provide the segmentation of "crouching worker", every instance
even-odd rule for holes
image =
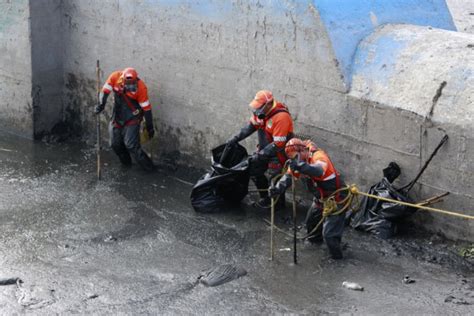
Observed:
[[[293,138],[286,144],[285,151],[290,160],[288,172],[280,179],[276,185],[269,188],[270,196],[273,197],[283,194],[287,188],[291,186],[293,177],[301,179],[306,187],[314,196],[312,205],[308,211],[306,219],[306,224],[307,230],[310,235],[309,240],[315,242],[324,238],[333,259],[342,259],[341,239],[344,227],[344,222],[345,215],[343,211],[341,215],[330,215],[325,218],[323,223],[313,232],[316,227],[323,217],[323,207],[322,200],[330,196],[337,190],[345,186],[338,171],[334,168],[333,164],[326,153],[309,140],[303,141],[297,138]],[[345,191],[336,192],[335,198],[336,202],[342,201],[347,195]]]
[[[242,128],[239,133],[227,141],[227,145],[233,145],[246,138],[258,130],[258,147],[257,151],[251,158],[249,162],[249,172],[252,180],[259,190],[260,198],[254,205],[260,208],[270,208],[270,199],[268,195],[268,190],[269,182],[265,174],[268,171],[270,178],[280,173],[287,158],[284,149],[287,142],[293,135],[293,121],[287,107],[282,103],[276,101],[273,97],[272,92],[265,90],[260,90],[249,105],[252,111],[252,115],[248,124]],[[279,207],[284,207],[284,198],[281,198]]]
[[[146,123],[146,127],[150,139],[154,136],[154,131],[152,113],[145,83],[139,79],[136,70],[132,68],[127,68],[122,71],[116,71],[111,74],[104,85],[100,97],[101,103],[95,108],[95,113],[98,114],[104,110],[108,97],[113,90],[114,94],[114,105],[111,126],[111,146],[123,165],[129,166],[132,164],[131,155],[144,170],[151,171],[154,167],[152,161],[142,149],[140,143],[140,125],[144,117]]]

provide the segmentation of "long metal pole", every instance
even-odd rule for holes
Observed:
[[[275,207],[275,200],[272,196],[271,201],[271,235],[270,246],[271,254],[270,258],[273,262],[274,256],[274,225]]]
[[[293,237],[294,241],[293,250],[293,254],[294,264],[297,264],[297,233],[296,214],[296,205],[295,186],[296,178],[292,176],[292,188],[293,208]]]
[[[97,179],[101,181],[101,139],[100,118],[100,113],[96,116],[97,144]],[[97,61],[96,69],[97,81],[97,105],[100,105],[100,83],[101,85],[100,78],[100,64],[98,59]]]
[[[414,180],[413,180],[407,185],[398,190],[402,190],[406,189],[406,195],[410,191],[421,176],[429,164],[443,144],[449,139],[448,135],[446,134],[441,140],[440,142],[423,166],[417,175]]]

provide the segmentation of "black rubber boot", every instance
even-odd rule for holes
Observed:
[[[341,242],[340,238],[335,237],[333,238],[326,238],[325,241],[331,256],[333,259],[338,260],[343,258],[342,250],[341,246]]]
[[[311,234],[311,236],[307,238],[307,240],[313,243],[319,243],[323,241],[322,234],[323,225],[321,223],[319,226],[317,230],[313,232],[314,229],[322,219],[322,212],[318,206],[314,202],[308,211],[305,220],[306,230],[307,228],[307,234]]]

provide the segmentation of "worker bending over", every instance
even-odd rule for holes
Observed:
[[[345,214],[327,216],[324,221],[315,232],[312,232],[322,218],[323,208],[322,200],[330,196],[337,190],[345,186],[340,174],[335,168],[328,155],[309,140],[303,141],[297,138],[293,138],[286,144],[285,151],[287,156],[291,159],[287,173],[280,179],[276,185],[269,188],[270,196],[275,197],[284,194],[287,188],[292,185],[293,178],[297,179],[301,179],[309,191],[314,195],[313,202],[306,216],[306,223],[307,231],[312,234],[308,239],[313,242],[320,241],[322,236],[326,243],[333,259],[342,259],[341,239],[344,227]],[[346,193],[344,191],[336,193],[335,198],[336,202],[340,202],[346,197]]]
[[[226,142],[229,145],[233,145],[246,138],[257,131],[258,133],[258,145],[257,150],[250,159],[249,170],[251,178],[259,190],[260,198],[255,204],[258,208],[269,208],[271,204],[267,189],[270,184],[265,174],[267,170],[271,178],[280,173],[287,158],[285,152],[285,145],[289,139],[293,138],[293,121],[287,107],[282,103],[276,101],[273,97],[272,91],[262,90],[257,92],[255,97],[249,105],[252,111],[252,115],[248,124],[236,135]],[[281,206],[284,206],[284,198],[281,198],[282,203]]]

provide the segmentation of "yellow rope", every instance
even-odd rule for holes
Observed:
[[[396,200],[382,197],[363,192],[360,192],[358,188],[357,188],[354,184],[349,187],[351,194],[358,195],[366,196],[370,198],[377,199],[383,201],[400,204],[401,205],[412,207],[425,210],[443,214],[446,215],[458,217],[467,219],[474,220],[474,216],[467,215],[449,211],[439,209],[425,206],[417,204],[410,203]]]

